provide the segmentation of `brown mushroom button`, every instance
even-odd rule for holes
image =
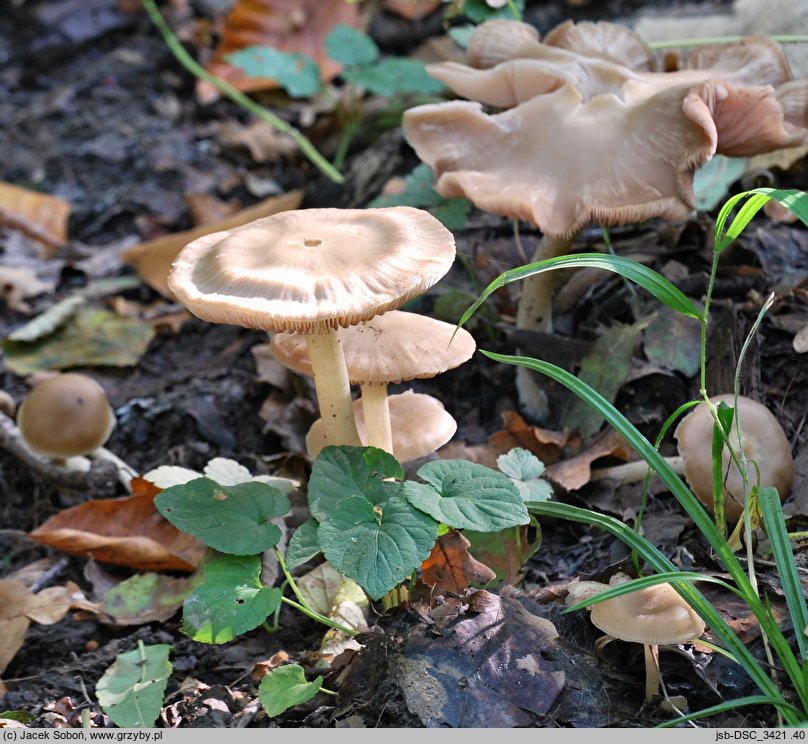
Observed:
[[[790,492],[794,481],[795,467],[790,445],[783,429],[777,419],[766,406],[750,398],[739,396],[737,414],[743,437],[744,451],[748,459],[754,461],[760,469],[760,483],[762,487],[775,487],[783,500]],[[684,475],[692,491],[708,510],[713,510],[712,458],[711,451],[713,419],[705,401],[694,408],[680,423],[675,431],[679,453],[684,458]],[[729,453],[724,448],[723,471],[728,474],[725,483],[725,513],[728,519],[734,521],[740,518],[744,505],[744,486],[742,477],[734,463],[730,465]],[[734,407],[734,394],[724,394],[710,398],[716,406],[722,401]],[[733,420],[730,441],[734,447],[738,446],[737,431]],[[750,478],[754,483],[755,469],[750,466]]]
[[[400,311],[390,311],[372,319],[339,331],[340,341],[344,350],[350,382],[361,385],[361,396],[368,444],[391,451],[394,436],[391,425],[387,393],[387,385],[415,379],[432,377],[460,365],[471,357],[476,347],[473,337],[468,332],[453,325],[415,313]],[[271,341],[272,352],[284,365],[300,373],[312,375],[311,366],[305,344],[300,337],[292,334],[276,334]]]
[[[85,375],[77,373],[65,373],[47,379],[37,384],[23,401],[17,413],[17,421],[21,434],[31,449],[46,456],[60,459],[87,454],[100,447],[107,441],[115,425],[115,418],[104,390],[96,381]]]
[[[403,463],[424,457],[430,454],[451,440],[457,429],[457,422],[445,409],[440,401],[429,395],[407,391],[388,397],[393,439],[391,454]],[[318,419],[311,427],[306,437],[307,448],[310,456],[314,459],[328,443],[325,439],[323,430],[322,419]],[[362,444],[369,444],[367,436],[361,400],[356,400],[354,406],[357,426]]]
[[[358,444],[346,366],[335,329],[360,322],[397,307],[425,291],[448,271],[456,255],[453,235],[427,211],[407,207],[375,209],[309,209],[284,212],[226,231],[205,236],[187,245],[176,258],[167,282],[172,291],[194,315],[204,320],[280,332],[304,333],[313,367],[318,400],[330,444]]]

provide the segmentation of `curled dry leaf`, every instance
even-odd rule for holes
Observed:
[[[322,81],[332,80],[343,67],[325,54],[325,38],[335,26],[342,24],[357,28],[361,25],[359,5],[338,0],[238,0],[226,20],[221,41],[208,68],[209,72],[245,92],[279,88],[275,80],[263,78],[250,78],[243,71],[225,61],[228,55],[250,46],[270,46],[282,52],[306,54],[319,65]],[[199,80],[195,91],[202,102],[209,103],[218,99],[218,91],[208,82]]]
[[[581,488],[591,480],[591,462],[606,456],[614,456],[623,459],[627,459],[630,451],[622,437],[612,430],[608,430],[585,450],[575,456],[565,460],[557,462],[547,468],[544,474],[545,477],[569,491]]]
[[[122,253],[122,260],[133,265],[144,282],[165,297],[173,299],[173,295],[168,288],[166,281],[173,260],[185,245],[207,234],[230,229],[262,217],[266,217],[282,211],[297,209],[303,201],[303,191],[297,190],[279,196],[270,198],[238,212],[215,224],[206,225],[190,230],[171,234],[133,246]]]
[[[42,244],[46,249],[46,254],[52,254],[67,243],[67,224],[71,206],[60,198],[6,183],[0,183],[0,225],[18,230]]]
[[[487,583],[496,578],[495,572],[487,566],[473,558],[468,551],[471,544],[458,530],[451,530],[438,539],[429,557],[423,562],[421,581],[431,587],[435,593],[450,592],[461,594],[473,583]]]
[[[133,496],[117,499],[91,500],[58,513],[30,533],[30,537],[38,542],[73,555],[92,556],[96,561],[131,567],[135,569],[159,571],[163,570],[192,571],[198,566],[206,547],[195,538],[179,531],[159,514],[153,504],[153,498],[161,490],[142,478],[132,480]]]

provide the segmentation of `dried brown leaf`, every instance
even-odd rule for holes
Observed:
[[[629,449],[621,436],[612,430],[608,430],[590,445],[586,450],[571,458],[557,462],[547,468],[544,474],[546,478],[560,485],[567,490],[576,490],[587,484],[591,478],[591,462],[606,456],[615,456],[627,460]]]
[[[245,92],[251,92],[279,88],[275,80],[262,78],[251,78],[238,68],[226,62],[226,56],[244,48],[254,45],[270,46],[282,52],[306,54],[318,64],[323,82],[330,80],[341,72],[342,66],[326,55],[324,39],[335,26],[342,24],[357,28],[362,25],[358,3],[348,3],[343,0],[238,0],[226,19],[221,41],[208,67],[209,72]],[[218,90],[208,82],[201,80],[197,84],[196,92],[201,101],[208,103],[218,99]]]
[[[548,464],[558,461],[564,447],[571,445],[567,434],[548,430],[528,425],[522,417],[514,411],[505,411],[502,415],[504,429],[493,434],[489,441],[492,447],[500,454],[505,453],[516,447],[524,448],[536,455],[543,463]]]
[[[0,181],[0,225],[20,231],[39,242],[46,248],[46,255],[50,255],[66,244],[68,219],[70,211],[70,205],[60,198]]]
[[[30,533],[31,538],[43,544],[73,555],[91,556],[97,561],[127,566],[135,569],[156,571],[165,570],[192,571],[198,566],[206,547],[195,538],[179,531],[159,514],[153,504],[153,498],[161,490],[141,478],[134,478],[132,482],[133,492],[131,496],[119,499],[91,500],[58,513]]]
[[[496,574],[487,566],[473,558],[469,553],[470,542],[458,531],[452,530],[438,538],[429,557],[423,562],[421,579],[424,584],[432,587],[435,592],[441,593],[446,591],[461,594],[473,583],[486,583],[496,578]]]

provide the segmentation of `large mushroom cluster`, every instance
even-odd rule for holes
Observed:
[[[464,99],[418,106],[404,112],[403,133],[420,158],[436,172],[435,188],[444,198],[468,197],[478,208],[526,222],[543,232],[533,262],[567,253],[581,229],[592,222],[607,226],[652,219],[685,220],[695,209],[694,172],[715,155],[750,156],[808,142],[808,77],[794,80],[781,46],[765,38],[749,38],[737,43],[703,47],[683,59],[675,71],[656,72],[653,53],[630,29],[608,22],[565,22],[540,39],[536,29],[522,22],[500,19],[481,24],[470,39],[466,64],[447,62],[428,65],[428,71]],[[552,332],[551,296],[552,274],[538,274],[523,281],[517,328]]]
[[[194,315],[205,320],[265,330],[273,334],[271,347],[276,357],[290,369],[313,377],[321,417],[306,439],[312,457],[327,445],[369,445],[379,447],[406,461],[427,455],[450,440],[457,425],[437,399],[410,392],[388,397],[387,385],[435,375],[464,363],[476,349],[471,335],[460,331],[453,340],[454,326],[397,309],[435,284],[450,268],[456,255],[453,234],[428,212],[406,206],[377,209],[307,209],[284,212],[192,241],[178,254],[168,279],[169,287]],[[361,398],[354,402],[350,385],[361,385]]]

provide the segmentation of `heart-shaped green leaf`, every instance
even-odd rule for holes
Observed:
[[[270,718],[277,716],[290,708],[308,701],[316,695],[322,685],[323,679],[321,675],[311,682],[306,682],[303,668],[295,664],[288,664],[270,671],[261,681],[258,692],[259,700]]]
[[[529,522],[529,516],[518,489],[507,475],[478,464],[460,460],[440,460],[426,464],[418,470],[418,475],[430,485],[409,481],[402,484],[402,493],[412,505],[437,520],[457,529],[468,529],[484,532],[494,531]]]
[[[205,581],[185,599],[183,610],[183,626],[185,631],[193,640],[204,643],[225,643],[258,626],[280,605],[282,594],[281,590],[264,586],[260,581],[261,563],[259,556],[223,556],[212,561],[204,567]]]
[[[163,516],[180,530],[196,537],[210,547],[220,552],[236,555],[256,555],[276,545],[281,537],[281,529],[270,520],[286,515],[290,508],[289,499],[276,488],[264,483],[253,481],[233,486],[222,486],[207,478],[197,478],[186,483],[169,487],[155,497],[154,504]]]
[[[315,519],[311,518],[297,528],[288,542],[284,558],[288,569],[293,569],[314,558],[321,550],[317,534],[319,524]]]
[[[400,480],[404,478],[404,472],[399,462],[391,455],[380,449],[368,447],[331,446],[323,449],[314,463],[308,485],[308,501],[311,512],[315,519],[322,522],[346,499],[358,496],[373,502],[386,498],[383,480],[389,478]]]
[[[429,555],[437,538],[438,522],[413,507],[395,492],[401,489],[401,483],[384,483],[389,494],[373,501],[361,496],[350,497],[342,501],[325,521],[321,522],[318,534],[320,545],[328,561],[341,573],[353,579],[374,599],[378,599],[413,573]]]

